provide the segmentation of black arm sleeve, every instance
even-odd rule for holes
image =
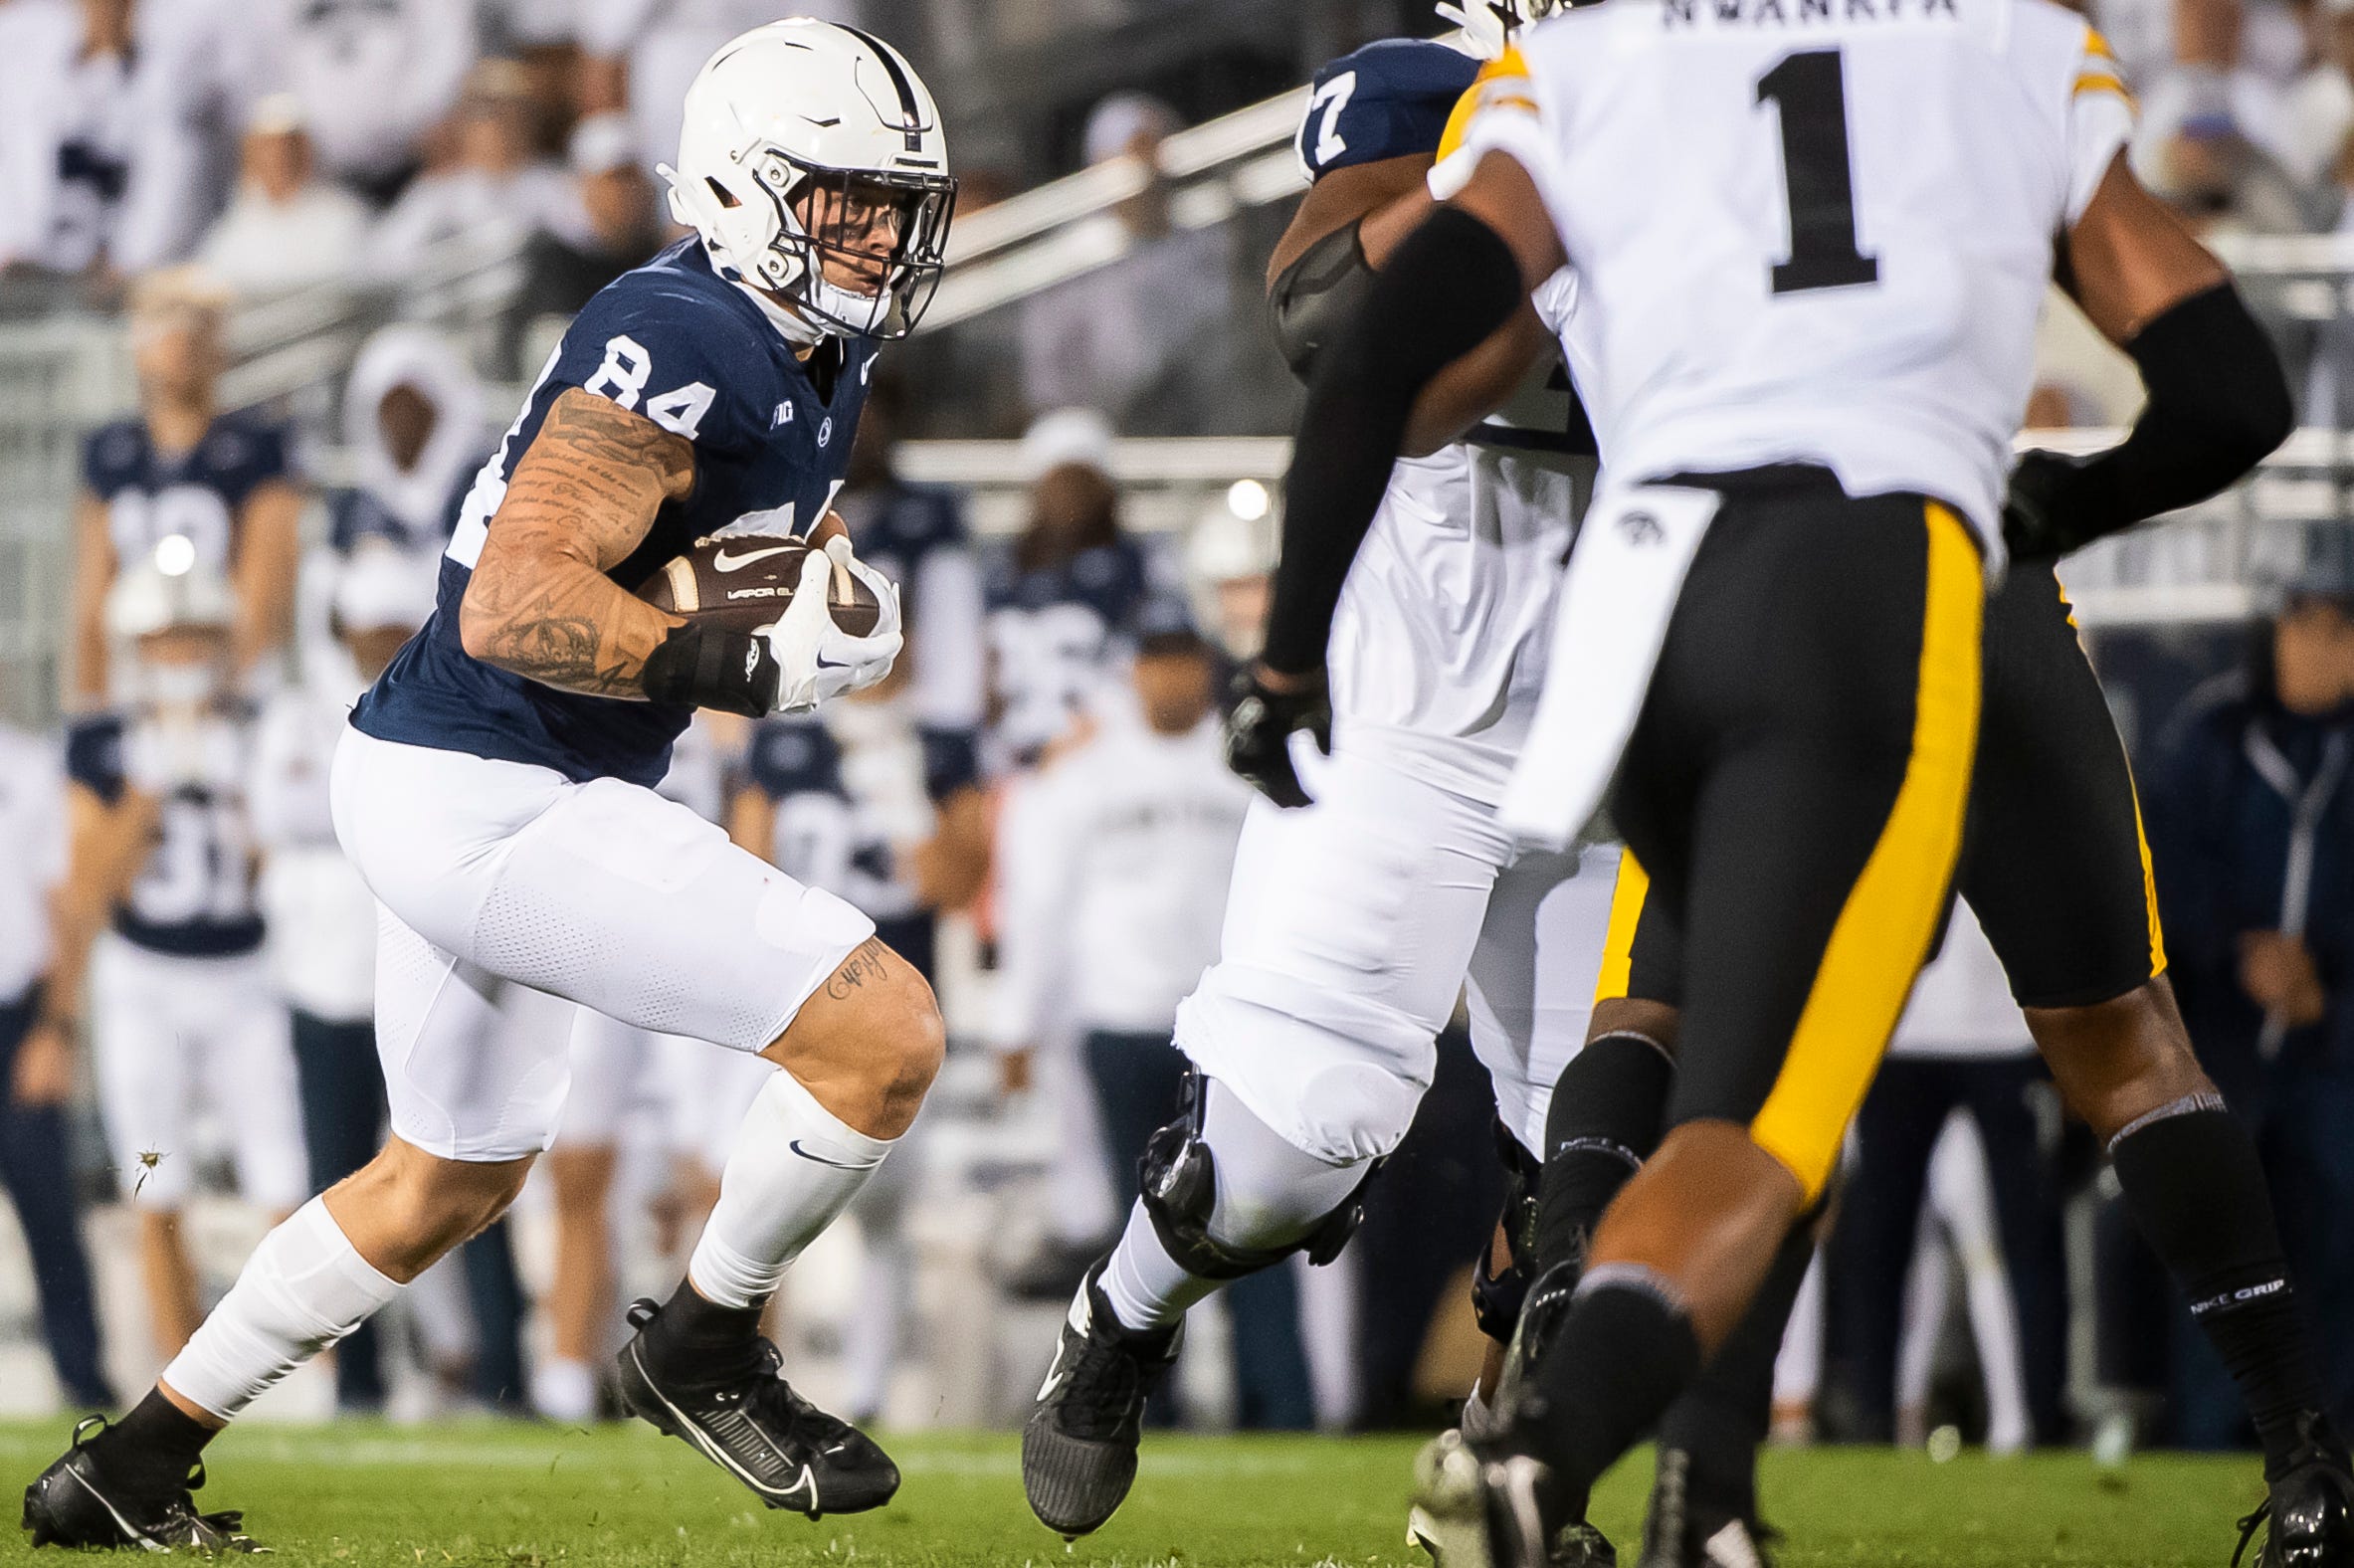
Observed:
[[[1316,358],[1286,480],[1284,522],[1263,664],[1285,675],[1321,669],[1341,588],[1381,499],[1415,401],[1442,369],[1474,348],[1510,318],[1527,294],[1517,265],[1504,241],[1483,223],[1458,209],[1442,207],[1413,232],[1376,276],[1367,295]]]
[[[2228,281],[2183,300],[2152,320],[2125,348],[2141,370],[2148,403],[2125,441],[2103,453],[2072,459],[2046,453],[2028,454],[2014,482],[2014,505],[2029,553],[2059,555],[2162,513],[2206,499],[2245,476],[2288,437],[2296,419],[2288,388],[2273,346]]]

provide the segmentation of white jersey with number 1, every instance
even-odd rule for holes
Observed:
[[[1618,0],[1539,24],[1485,74],[1463,146],[1433,184],[1461,183],[1488,150],[1515,157],[1536,183],[1581,286],[1580,325],[1596,333],[1599,362],[1579,376],[1617,484],[1793,461],[1829,466],[1854,494],[1918,490],[1955,505],[1998,555],[2000,500],[2032,380],[2034,339],[2060,234],[2080,217],[2131,131],[2132,107],[2106,47],[2080,17],[2045,0]]]

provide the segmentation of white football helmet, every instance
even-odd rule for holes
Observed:
[[[904,336],[916,324],[938,285],[955,193],[936,103],[903,56],[869,33],[807,18],[790,18],[742,33],[707,60],[687,93],[678,165],[662,167],[675,218],[697,231],[716,268],[736,280],[773,295],[814,328],[839,335]],[[825,277],[827,261],[869,282],[847,287]]]
[[[1465,52],[1488,60],[1499,59],[1515,34],[1528,24],[1597,0],[1440,0],[1434,8],[1441,17],[1463,28]]]

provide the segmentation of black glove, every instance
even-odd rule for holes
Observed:
[[[2084,459],[2037,449],[2021,456],[2012,473],[2002,520],[2004,539],[2011,557],[2023,560],[2059,560],[2099,535],[2085,528],[2078,489],[2084,481]]]
[[[1331,754],[1331,715],[1324,674],[1317,672],[1311,685],[1293,691],[1272,691],[1259,680],[1259,667],[1253,663],[1236,676],[1232,690],[1235,701],[1225,724],[1225,755],[1228,767],[1281,807],[1296,808],[1311,804],[1294,771],[1288,747],[1289,736],[1296,730],[1308,730],[1322,753]]]

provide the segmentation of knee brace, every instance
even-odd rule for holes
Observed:
[[[1498,1225],[1506,1240],[1508,1259],[1501,1272],[1490,1273],[1491,1255],[1484,1251],[1472,1275],[1471,1294],[1475,1323],[1484,1335],[1501,1343],[1510,1341],[1535,1273],[1538,1163],[1499,1119],[1494,1125],[1498,1154],[1506,1176],[1506,1191]]]
[[[1298,1252],[1305,1252],[1311,1264],[1320,1267],[1336,1259],[1363,1220],[1363,1194],[1385,1160],[1370,1160],[1347,1197],[1292,1241],[1258,1249],[1220,1240],[1212,1231],[1217,1205],[1216,1161],[1205,1135],[1209,1102],[1208,1081],[1189,1068],[1178,1117],[1151,1136],[1140,1164],[1141,1201],[1161,1243],[1173,1261],[1189,1273],[1206,1279],[1229,1280],[1262,1271]]]

